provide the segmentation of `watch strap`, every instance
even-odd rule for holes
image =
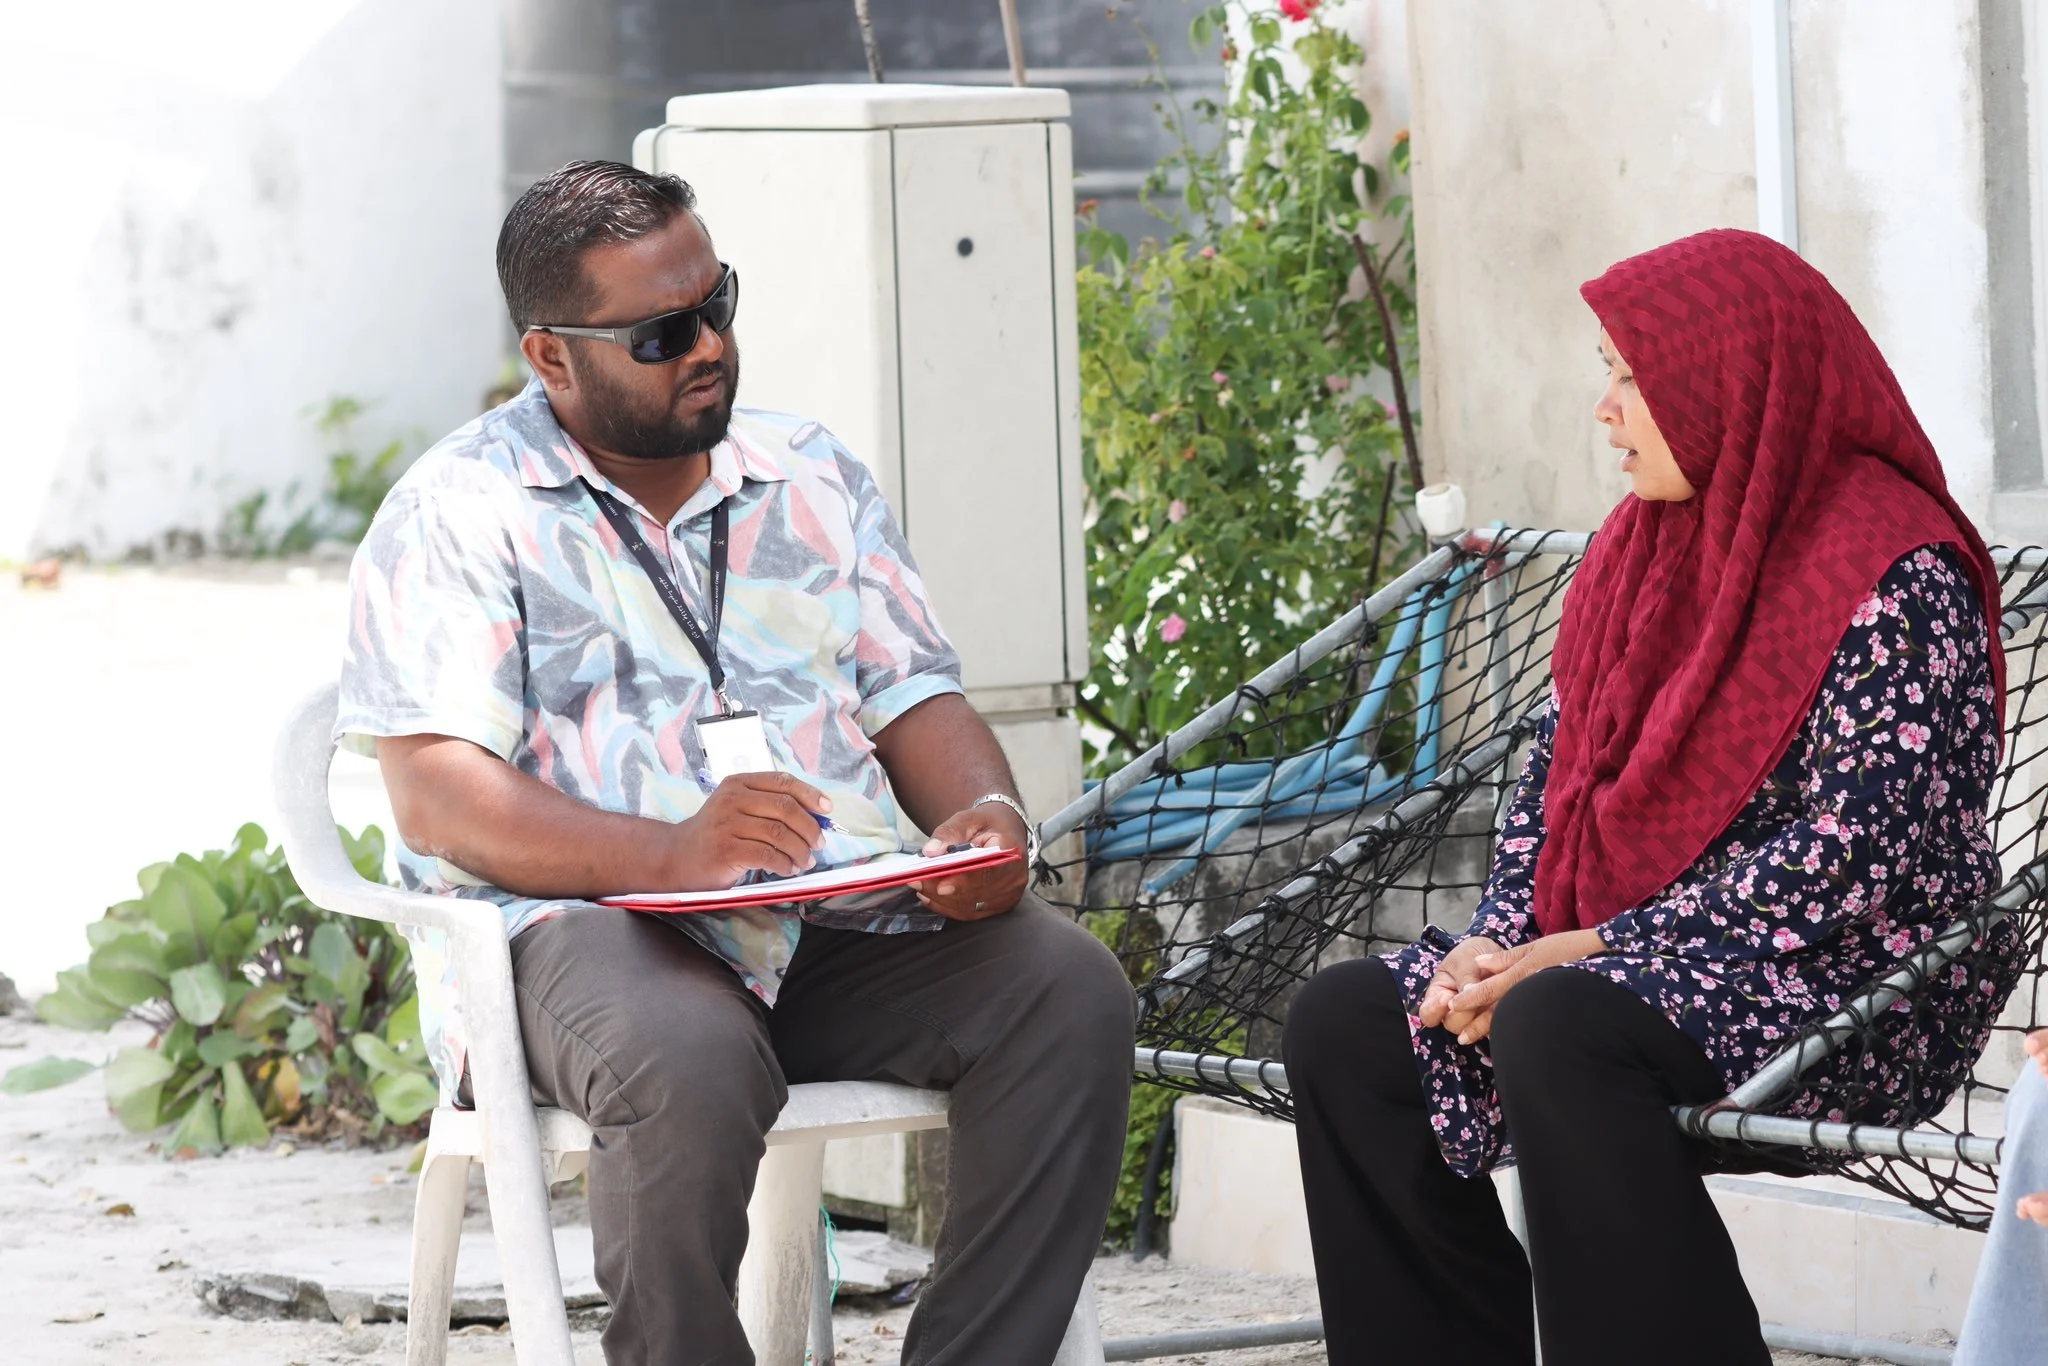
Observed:
[[[1015,798],[1003,793],[991,793],[976,799],[971,805],[970,809],[990,804],[1002,804],[1015,812],[1024,825],[1026,833],[1026,852],[1027,866],[1035,869],[1039,861],[1040,843],[1037,830],[1021,803]]]

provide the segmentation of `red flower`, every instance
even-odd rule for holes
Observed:
[[[1322,0],[1279,0],[1278,7],[1281,13],[1292,22],[1305,22],[1320,4]]]

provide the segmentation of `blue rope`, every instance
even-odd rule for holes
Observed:
[[[1089,831],[1089,857],[1103,862],[1178,852],[1179,857],[1147,879],[1143,890],[1155,896],[1189,874],[1232,833],[1254,820],[1303,820],[1350,811],[1395,797],[1432,780],[1440,758],[1439,734],[1451,606],[1473,567],[1461,564],[1445,581],[1420,588],[1403,603],[1367,687],[1336,736],[1312,750],[1271,760],[1222,762],[1145,781],[1123,795]],[[1378,721],[1404,664],[1419,642],[1418,749],[1407,773],[1394,776],[1363,752],[1363,739]]]

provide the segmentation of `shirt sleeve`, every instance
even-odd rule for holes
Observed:
[[[1508,948],[1536,938],[1533,916],[1534,874],[1544,838],[1543,798],[1556,727],[1555,697],[1540,720],[1515,793],[1508,808],[1496,848],[1492,869],[1467,936],[1484,936]]]
[[[1984,617],[1962,576],[1921,551],[1901,562],[1856,610],[1799,737],[1798,813],[1775,832],[1674,896],[1633,908],[1600,928],[1612,950],[1716,961],[1761,961],[1823,942],[1851,922],[1881,920],[1895,895],[1910,894],[1927,815],[1949,802],[1945,759],[1960,746],[1992,742]],[[1902,952],[1919,937],[1901,930],[1894,950]]]
[[[853,501],[861,627],[854,645],[856,682],[862,701],[860,724],[871,738],[918,704],[936,696],[962,692],[959,658],[941,629],[900,526],[866,467],[841,448],[837,454],[843,481]]]
[[[378,513],[352,564],[350,620],[342,672],[336,737],[354,752],[374,755],[376,738],[436,733],[470,741],[510,761],[523,736],[524,656],[523,623],[511,546],[486,497],[440,490],[416,491],[400,487]]]

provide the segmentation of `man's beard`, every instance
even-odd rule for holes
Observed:
[[[736,343],[728,338],[722,360],[678,372],[665,405],[647,412],[635,408],[638,396],[611,381],[595,368],[576,377],[584,393],[583,418],[591,444],[611,453],[646,460],[680,458],[710,450],[727,436],[739,380],[739,353]],[[674,403],[684,389],[714,374],[725,376],[724,393],[720,402],[686,419],[675,414]]]

